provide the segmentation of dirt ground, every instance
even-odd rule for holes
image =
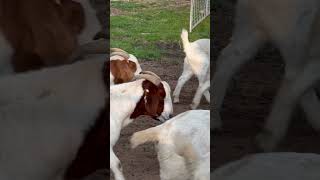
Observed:
[[[254,143],[255,137],[262,127],[264,120],[267,116],[270,110],[272,101],[281,81],[284,69],[284,65],[278,52],[272,45],[267,45],[261,49],[255,59],[242,67],[240,72],[235,75],[232,88],[230,87],[226,96],[221,114],[224,124],[224,128],[222,132],[210,137],[215,139],[213,139],[211,168],[214,169],[228,162],[239,159],[245,155],[258,152]],[[293,115],[292,122],[287,136],[283,142],[277,150],[282,152],[284,151],[320,153],[319,133],[316,133],[305,120],[304,115],[300,108],[297,108]],[[228,9],[220,7],[215,9],[213,13],[214,29],[214,57],[217,57],[220,50],[228,44],[231,35],[233,24],[233,9]]]
[[[115,153],[119,158],[122,164],[124,174],[128,180],[160,180],[159,173],[159,165],[154,147],[151,143],[140,146],[135,149],[131,149],[130,146],[129,140],[132,134],[135,132],[149,128],[161,124],[159,122],[147,117],[140,117],[127,127],[121,131],[121,137],[117,143],[115,147]],[[172,91],[173,91],[176,85],[177,81],[179,77],[182,72],[183,64],[183,55],[181,50],[181,54],[175,55],[171,54],[167,54],[169,58],[164,58],[163,60],[155,61],[140,61],[143,70],[149,70],[154,72],[160,76],[164,80],[168,82],[170,86]],[[196,89],[198,85],[197,79],[195,77],[188,81],[185,85],[181,92],[180,97],[180,103],[173,106],[174,110],[174,115],[178,114],[185,111],[189,110],[189,105],[191,102]],[[209,109],[209,104],[203,97],[201,104],[199,107],[201,109]]]

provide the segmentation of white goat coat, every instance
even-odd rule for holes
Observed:
[[[158,158],[160,165],[160,174],[161,180],[209,180],[210,176],[210,112],[207,110],[192,110],[180,114],[160,125],[143,131],[137,132],[132,136],[131,142],[133,147],[135,147],[140,144],[150,141],[158,142],[157,146]]]
[[[181,90],[185,83],[194,75],[196,76],[199,82],[198,88],[193,99],[191,106],[192,109],[196,109],[200,102],[202,95],[204,95],[207,101],[210,102],[210,94],[208,88],[200,92],[206,82],[210,82],[210,39],[200,39],[193,42],[189,42],[188,36],[188,32],[183,28],[181,35],[181,37],[183,44],[184,51],[186,55],[184,61],[183,71],[179,79],[175,89],[173,93],[174,101],[176,103],[178,103]]]
[[[0,172],[0,180],[58,180],[62,179],[63,173],[73,158],[74,158],[87,130],[93,125],[100,112],[105,105],[106,89],[103,81],[102,68],[105,58],[83,61],[70,65],[53,68],[50,68],[38,71],[0,78]]]
[[[211,178],[215,180],[319,180],[320,178],[320,155],[316,154],[292,153],[263,153],[249,156],[237,161],[229,163],[216,170],[211,174]]]

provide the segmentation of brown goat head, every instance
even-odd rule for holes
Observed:
[[[143,80],[142,87],[144,92],[142,96],[137,104],[135,109],[133,113],[131,114],[130,118],[134,119],[141,115],[146,115],[150,116],[154,119],[156,119],[160,116],[164,109],[164,100],[166,96],[166,93],[164,87],[162,83],[158,86],[155,85],[151,82],[147,80]]]
[[[116,84],[128,82],[133,79],[135,73],[137,69],[136,63],[129,60],[111,60],[110,63],[110,71],[114,77],[114,83]]]

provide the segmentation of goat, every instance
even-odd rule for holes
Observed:
[[[78,0],[78,2],[71,0],[65,0],[61,1],[53,0],[34,0],[30,1],[12,0],[0,0],[0,45],[1,49],[0,56],[1,60],[0,65],[0,72],[3,74],[10,74],[14,72],[24,72],[29,70],[33,70],[41,68],[45,66],[52,66],[69,63],[80,56],[82,49],[80,45],[84,45],[92,41],[93,36],[101,29],[101,27],[93,9],[87,0]],[[105,41],[102,45],[106,45]]]
[[[170,87],[165,81],[161,81],[161,79],[153,73],[151,75],[147,74],[140,74],[136,77],[144,78],[147,80],[137,80],[132,82],[116,85],[110,86],[110,156],[110,167],[114,174],[116,180],[125,180],[119,160],[113,151],[113,147],[116,143],[119,138],[121,129],[123,128],[133,121],[133,120],[141,115],[147,115],[153,118],[162,121],[169,119],[173,111],[172,107],[172,103],[170,93]]]
[[[228,83],[236,71],[246,62],[250,59],[265,42],[269,41],[278,47],[286,63],[285,72],[285,76],[277,95],[271,113],[267,119],[263,133],[257,136],[259,146],[265,151],[273,150],[286,133],[292,108],[296,104],[294,100],[298,100],[303,109],[306,113],[308,119],[315,129],[320,129],[320,123],[318,119],[320,116],[318,109],[320,105],[316,95],[315,89],[310,89],[305,92],[301,91],[297,96],[302,98],[297,98],[287,99],[292,97],[294,83],[301,79],[306,78],[305,75],[313,65],[313,69],[318,67],[315,62],[318,57],[319,37],[316,32],[320,30],[319,1],[313,0],[306,2],[302,0],[283,0],[279,1],[273,0],[269,1],[261,0],[256,1],[252,0],[239,0],[237,6],[237,10],[233,35],[230,43],[222,52],[217,61],[217,69],[211,83],[214,84],[213,91],[214,107],[219,111],[222,105]],[[310,79],[295,86],[300,90],[307,82],[310,83]],[[217,120],[221,121],[218,114]],[[316,77],[312,75],[308,77]]]
[[[74,158],[76,153],[91,127],[94,127],[97,122],[107,109],[106,104],[108,104],[109,100],[106,88],[108,83],[105,79],[108,75],[108,70],[104,68],[105,59],[98,58],[79,62],[69,65],[44,69],[36,71],[9,76],[4,76],[0,78],[0,112],[1,116],[0,121],[0,154],[6,156],[0,160],[0,179],[5,180],[13,179],[30,180],[44,180],[42,179],[58,180],[62,179],[67,168]]]
[[[319,169],[320,167],[320,155],[316,154],[302,153],[296,153],[287,152],[283,153],[265,153],[250,155],[234,162],[229,163],[219,168],[212,172],[211,178],[215,180],[247,180],[251,179],[268,180],[272,179],[293,180],[318,180],[320,177]]]
[[[107,164],[105,163],[107,160],[105,155],[105,151],[107,145],[106,140],[108,135],[105,132],[109,131],[107,124],[108,122],[105,121],[105,118],[101,117],[97,122],[95,126],[88,133],[82,145],[79,149],[78,153],[76,157],[68,168],[66,175],[67,178],[82,178],[98,169],[105,169]],[[133,59],[134,62],[131,60],[133,56],[127,62],[122,59],[127,59],[131,56],[126,52],[117,48],[110,48],[110,61],[106,62],[107,69],[110,69],[110,85],[114,85],[112,78],[118,83],[122,83],[131,81],[135,75],[138,75],[133,71],[137,71],[141,72],[141,68],[138,63],[137,59]],[[132,65],[132,67],[128,66],[128,63],[129,62],[129,65]],[[92,177],[96,177],[94,173]]]
[[[173,93],[174,103],[179,103],[179,96],[182,88],[185,83],[195,74],[198,79],[199,83],[198,90],[197,88],[196,95],[198,96],[194,96],[191,106],[192,109],[196,109],[200,101],[203,93],[208,102],[210,102],[210,94],[208,90],[206,90],[201,94],[199,94],[199,90],[202,88],[203,84],[210,81],[210,39],[200,39],[191,43],[189,42],[188,38],[188,34],[187,30],[183,29],[181,35],[184,51],[186,55],[184,62],[183,71],[181,75],[178,80],[176,87]]]
[[[161,180],[210,180],[210,112],[207,110],[190,110],[174,117],[162,124],[158,126],[150,128],[149,129],[134,133],[130,141],[133,148],[134,148],[141,144],[148,142],[157,142],[158,159],[160,164],[160,174]]]
[[[141,71],[141,67],[137,59],[134,55],[130,54],[129,54],[121,49],[117,48],[111,48],[110,61],[110,85],[112,85],[127,82],[133,79],[135,75],[138,75]]]

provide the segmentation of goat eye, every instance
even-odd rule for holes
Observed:
[[[149,93],[149,89],[146,89],[146,93]]]

